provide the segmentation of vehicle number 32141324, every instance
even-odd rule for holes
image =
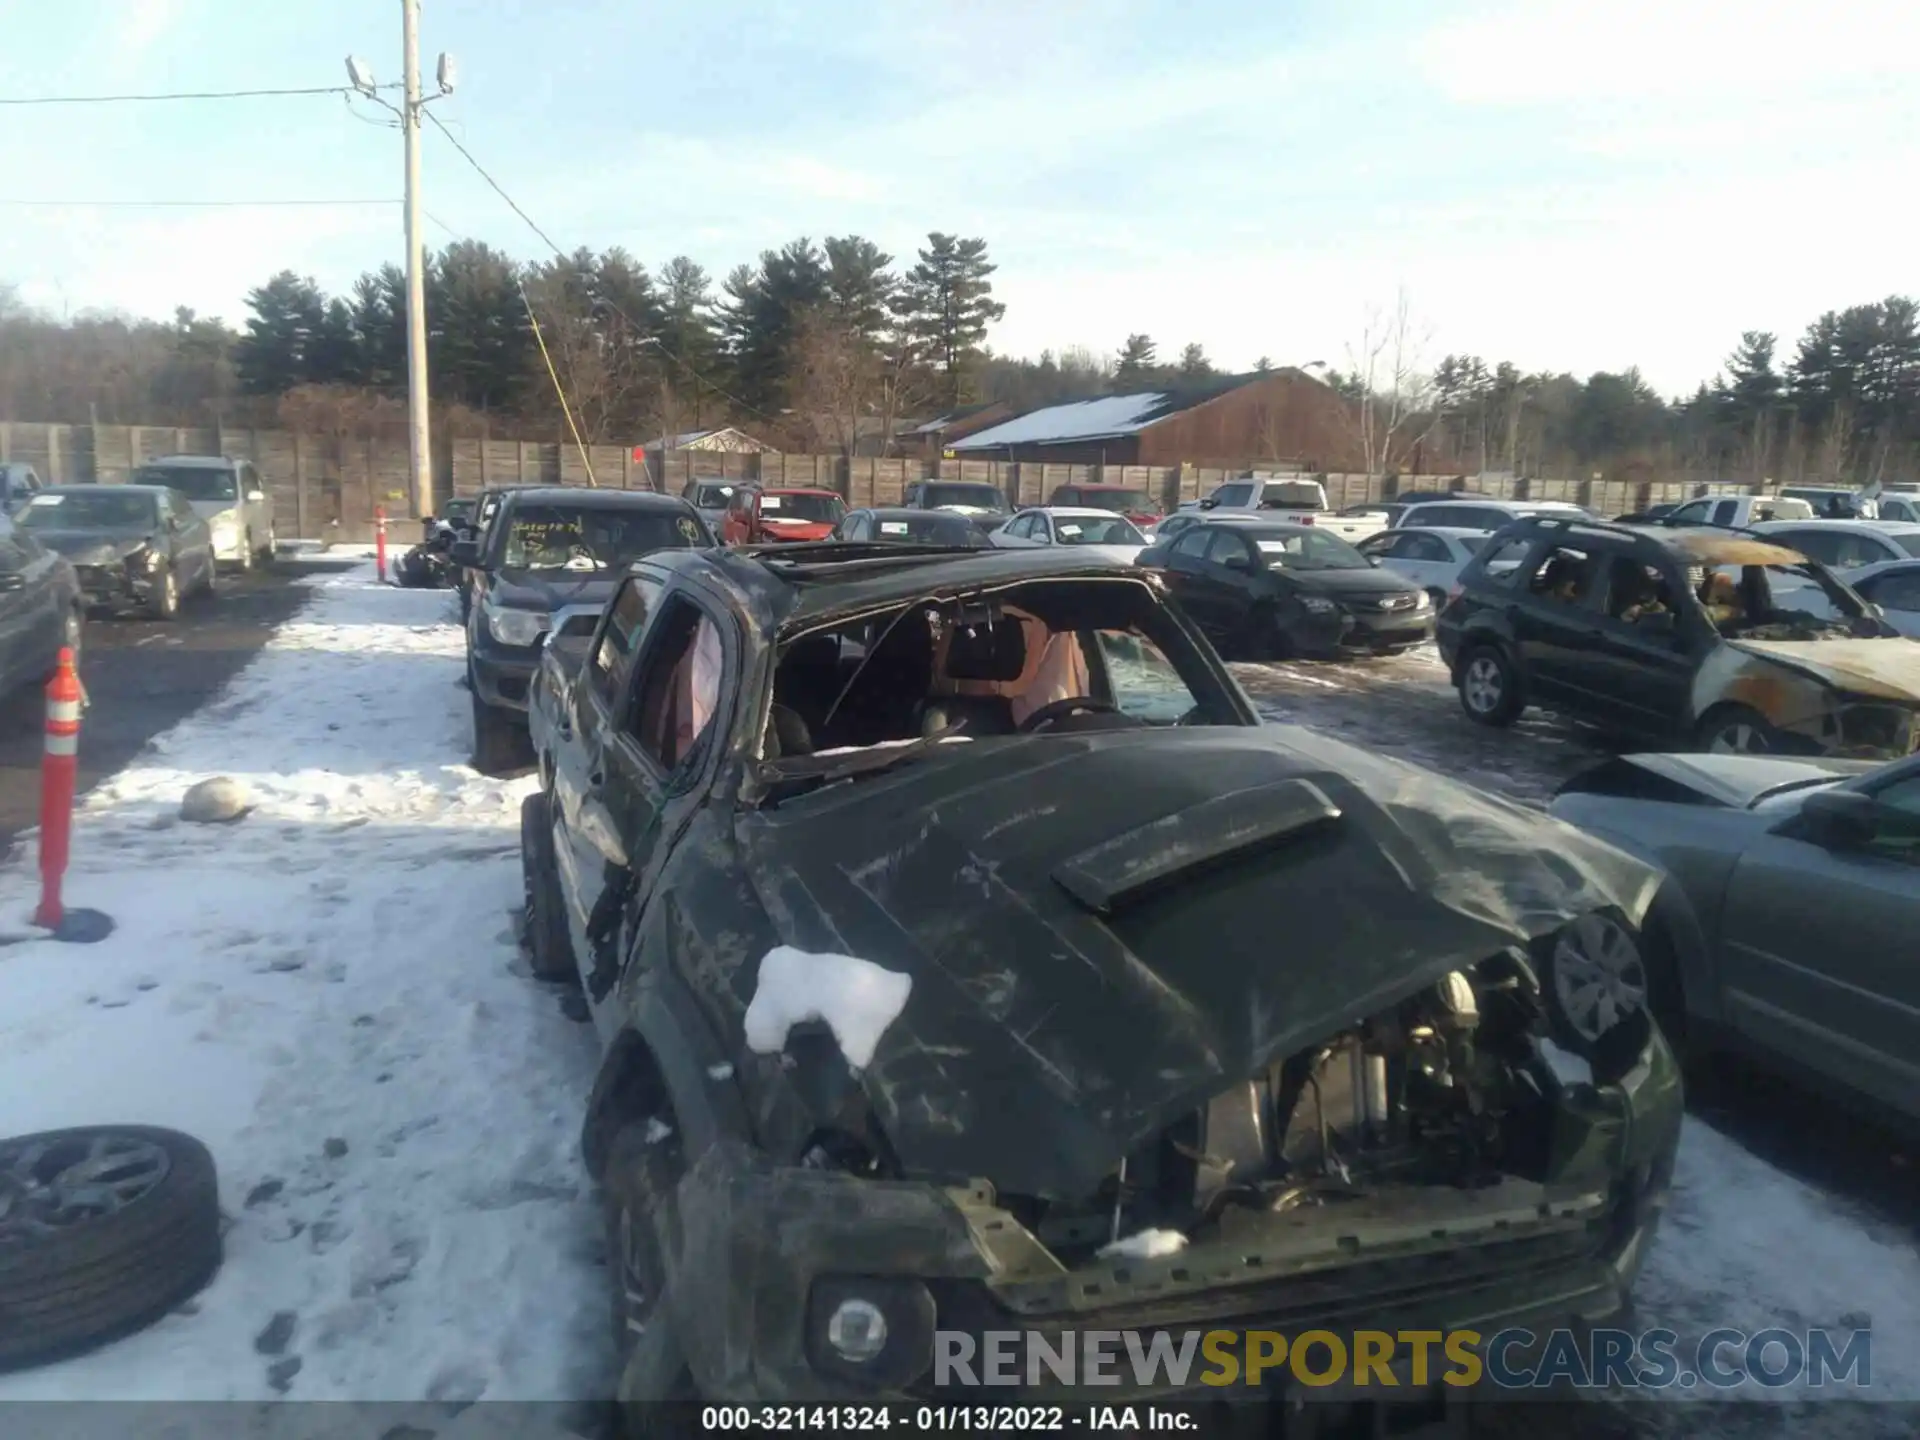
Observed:
[[[903,1431],[914,1433],[965,1432],[1051,1432],[1111,1428],[1148,1428],[1140,1418],[1102,1423],[1096,1411],[1131,1407],[1092,1407],[1085,1413],[1069,1413],[1065,1407],[1050,1405],[877,1404],[821,1406],[703,1406],[700,1410],[700,1429],[707,1433],[725,1433]]]

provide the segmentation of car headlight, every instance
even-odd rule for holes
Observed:
[[[533,646],[549,625],[549,617],[545,613],[527,610],[488,607],[486,617],[489,630],[496,641],[504,645],[524,648]]]
[[[128,555],[126,562],[130,568],[149,573],[160,568],[164,560],[159,552],[150,545],[144,545]]]
[[[807,1349],[810,1361],[818,1371],[883,1390],[904,1389],[925,1374],[932,1364],[936,1309],[931,1293],[918,1281],[887,1277],[859,1278],[821,1278],[813,1284],[808,1303]]]
[[[1326,614],[1333,613],[1338,607],[1333,601],[1317,596],[1303,596],[1299,598],[1303,609],[1312,614]]]

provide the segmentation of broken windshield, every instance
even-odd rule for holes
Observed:
[[[1689,588],[1720,634],[1729,638],[1776,641],[1808,641],[1885,635],[1885,626],[1869,615],[1857,597],[1816,564],[1797,565],[1750,565],[1690,566],[1688,573]]]
[[[697,547],[704,542],[691,515],[623,509],[602,509],[545,504],[519,507],[512,512],[501,561],[502,568],[591,572],[618,569],[658,549]]]

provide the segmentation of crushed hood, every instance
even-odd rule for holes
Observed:
[[[1857,694],[1920,703],[1920,644],[1904,638],[1865,638],[1795,642],[1791,641],[1728,640],[1731,647],[1810,676],[1836,688]]]
[[[1877,763],[1821,757],[1646,753],[1613,757],[1576,777],[1561,788],[1561,794],[1579,793],[1637,795],[1640,789],[1632,772],[1641,772],[1682,787],[1706,802],[1731,809],[1747,809],[1767,793],[1786,787],[1828,780],[1839,781],[1878,767]]]
[[[1137,1143],[1223,1088],[1445,975],[1605,904],[1641,917],[1655,887],[1654,871],[1568,826],[1413,768],[1292,727],[1189,728],[974,742],[740,817],[739,837],[763,904],[786,944],[865,958],[913,977],[910,997],[859,1081],[905,1167],[922,1176],[987,1177],[1007,1192],[1085,1198]],[[752,999],[753,965],[739,977],[738,1012]],[[844,1065],[830,1047],[801,1065]]]
[[[150,532],[143,529],[35,529],[31,533],[45,547],[79,565],[108,565],[124,560],[151,540]]]

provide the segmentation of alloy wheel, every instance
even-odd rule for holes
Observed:
[[[1475,658],[1468,664],[1462,678],[1462,691],[1468,705],[1476,714],[1490,714],[1498,708],[1504,695],[1504,683],[1499,664],[1492,658],[1484,655]]]
[[[1620,924],[1603,913],[1587,914],[1567,927],[1555,941],[1551,969],[1555,995],[1568,1024],[1584,1040],[1595,1043],[1628,1016],[1649,1008],[1649,986],[1646,965],[1634,940]]]
[[[173,1163],[164,1148],[144,1138],[98,1131],[70,1138],[34,1137],[0,1146],[0,1245],[28,1240],[116,1214],[142,1199],[165,1179]]]

